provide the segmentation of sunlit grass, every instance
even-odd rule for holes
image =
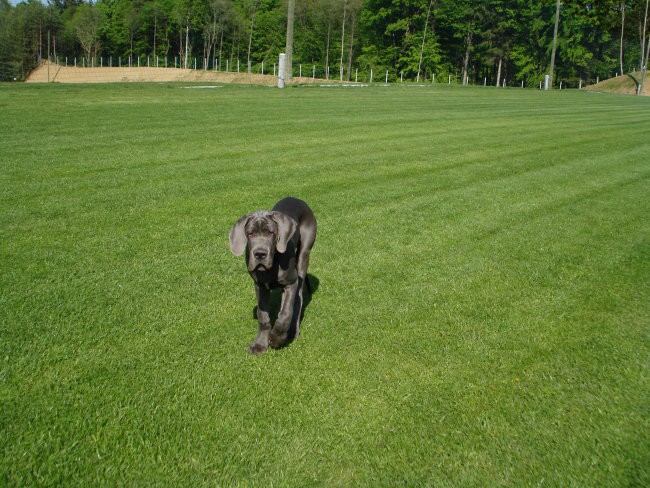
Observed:
[[[649,485],[648,393],[649,253],[650,100],[584,93],[436,87],[380,87],[348,89],[227,87],[217,90],[185,90],[176,85],[46,86],[0,85],[0,226],[1,478],[4,485],[62,485],[421,486],[594,486]],[[315,211],[320,227],[309,270],[319,285],[306,311],[300,339],[287,348],[252,358],[246,351],[256,332],[252,283],[242,262],[228,252],[228,229],[243,213],[270,206],[287,194],[305,199]]]

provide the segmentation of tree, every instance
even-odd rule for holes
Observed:
[[[560,15],[560,8],[561,4],[560,0],[557,0],[556,5],[555,19],[554,28],[553,40],[550,65],[549,76],[550,79],[549,82],[551,88],[553,87],[554,77],[555,60],[557,44],[558,27]]]
[[[98,32],[101,21],[101,13],[94,4],[81,4],[76,10],[72,22],[76,34],[85,56],[87,64],[91,64],[93,56],[96,56],[99,46],[99,39]]]
[[[285,58],[285,81],[290,82],[292,78],[292,74],[293,70],[292,65],[293,59],[294,30],[295,4],[295,0],[288,0],[287,13],[287,26],[286,35]]]
[[[641,53],[642,59],[641,64],[642,72],[641,81],[638,87],[637,94],[641,95],[644,93],[644,89],[645,81],[647,73],[647,67],[648,59],[650,55],[650,38],[646,37],[647,28],[648,12],[649,2],[650,1],[646,0],[644,20],[643,27],[643,39]],[[644,48],[644,43],[645,45],[645,51]]]

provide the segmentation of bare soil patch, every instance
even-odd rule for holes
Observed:
[[[140,67],[77,67],[45,62],[31,73],[25,81],[29,83],[45,83],[49,82],[70,83],[102,83],[125,82],[209,82],[229,84],[243,84],[273,86],[277,85],[277,77],[272,75],[252,74],[244,73],[172,68]],[[327,80],[316,78],[299,77],[293,79],[292,84],[329,83],[337,83],[339,80]]]

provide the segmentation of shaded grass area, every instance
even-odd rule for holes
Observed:
[[[226,87],[218,90],[184,90],[171,85],[56,86],[0,85],[0,224],[1,478],[4,485],[140,485],[341,486],[648,485],[650,453],[648,415],[649,157],[650,102],[644,99],[567,91],[548,93],[524,90],[433,87],[347,89]],[[271,205],[287,194],[307,200],[319,219],[319,234],[309,268],[320,284],[306,312],[300,339],[285,349],[252,358],[245,350],[255,335],[253,286],[242,262],[229,254],[227,232],[241,214]]]

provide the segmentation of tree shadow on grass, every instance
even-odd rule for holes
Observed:
[[[303,291],[303,298],[302,311],[300,308],[300,300],[296,297],[292,319],[287,335],[287,341],[282,347],[287,346],[296,339],[296,332],[298,321],[298,310],[300,310],[300,323],[302,324],[306,310],[311,302],[313,296],[319,288],[320,282],[318,278],[313,275],[308,274],[306,278],[307,283],[302,283]],[[271,323],[274,325],[280,310],[282,295],[282,288],[271,289],[270,310],[270,314]],[[253,307],[253,318],[257,321],[257,305]]]

